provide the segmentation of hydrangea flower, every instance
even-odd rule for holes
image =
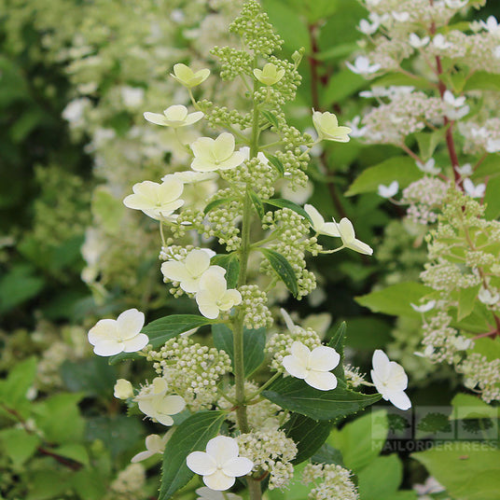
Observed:
[[[338,120],[335,114],[328,112],[321,112],[313,110],[313,123],[320,140],[329,140],[339,142],[349,142],[350,139],[348,135],[352,130],[348,127],[338,125]]]
[[[134,456],[131,460],[132,463],[136,463],[147,459],[156,454],[162,454],[165,448],[167,442],[171,436],[171,429],[162,437],[155,434],[148,435],[145,440],[146,451],[140,452]]]
[[[132,384],[128,380],[124,379],[118,379],[114,387],[114,397],[116,398],[125,400],[133,396],[134,393]]]
[[[340,235],[337,226],[335,222],[331,222],[325,223],[324,219],[315,207],[309,204],[304,205],[304,209],[311,219],[313,228],[316,233],[334,237],[339,237]]]
[[[421,162],[417,161],[416,164],[419,169],[423,172],[428,174],[435,175],[439,174],[442,170],[438,167],[435,167],[435,160],[431,157],[425,164]]]
[[[381,68],[380,64],[371,64],[368,58],[364,56],[359,56],[355,59],[354,64],[346,62],[347,67],[354,73],[358,74],[365,75],[371,74],[377,72]]]
[[[254,465],[252,461],[247,458],[239,457],[239,448],[235,439],[224,436],[218,436],[209,441],[206,447],[206,452],[196,451],[188,455],[186,459],[187,466],[195,473],[203,476],[203,480],[206,486],[213,490],[220,491],[224,491],[232,487],[235,482],[235,478],[244,476],[250,473]]]
[[[493,293],[488,289],[483,286],[480,290],[478,294],[478,298],[483,304],[492,306],[499,302],[500,298],[500,294],[497,292]]]
[[[173,212],[184,204],[184,200],[180,199],[184,188],[184,185],[182,181],[172,176],[167,179],[160,184],[150,181],[145,181],[134,185],[133,190],[134,194],[127,196],[123,202],[126,207],[133,209],[140,210],[151,218],[158,220],[166,220]]]
[[[202,137],[196,140],[191,146],[195,157],[191,165],[192,169],[199,172],[209,172],[219,170],[226,170],[234,168],[240,165],[245,159],[244,154],[235,150],[235,140],[232,134],[225,132],[218,136],[215,140],[207,137]]]
[[[232,493],[228,493],[224,494],[219,491],[213,490],[207,487],[202,487],[195,490],[196,494],[199,495],[198,500],[242,500],[241,497]]]
[[[426,36],[422,38],[420,38],[417,34],[413,33],[412,32],[409,36],[409,43],[413,48],[417,49],[422,48],[429,44],[430,41],[430,37]]]
[[[402,366],[395,362],[389,360],[386,354],[381,350],[375,350],[372,360],[373,368],[371,371],[371,378],[377,390],[382,396],[385,401],[389,400],[393,405],[402,410],[408,410],[411,406],[411,402],[405,392],[408,384],[408,378]]]
[[[216,270],[207,270],[200,279],[199,287],[200,291],[196,294],[196,300],[200,311],[202,315],[210,319],[217,319],[221,311],[228,311],[234,306],[239,305],[242,300],[240,292],[235,289],[227,289],[227,282],[224,276]]]
[[[148,121],[154,124],[175,128],[187,126],[195,123],[202,119],[204,115],[204,113],[200,111],[189,113],[187,108],[182,105],[173,105],[163,111],[163,116],[162,114],[147,112],[144,113],[144,118]]]
[[[167,381],[163,378],[157,376],[153,381],[151,385],[142,388],[138,395],[134,399],[138,404],[140,411],[154,420],[166,426],[171,426],[174,422],[171,416],[179,413],[183,411],[185,407],[185,401],[181,396],[175,395],[167,395],[168,387]]]
[[[435,307],[436,303],[435,299],[430,301],[424,304],[422,304],[418,306],[412,303],[410,304],[413,309],[417,312],[423,313],[427,312],[431,310]]]
[[[186,292],[191,293],[197,293],[200,288],[200,281],[204,273],[209,270],[213,272],[219,272],[223,277],[227,271],[219,266],[210,266],[210,254],[206,251],[202,249],[194,249],[182,261],[170,260],[163,263],[161,267],[161,271],[164,276],[170,280],[180,282],[180,288]]]
[[[88,340],[94,347],[94,353],[101,356],[109,356],[118,354],[122,352],[137,352],[144,348],[148,343],[149,339],[147,335],[140,332],[144,325],[145,319],[144,313],[140,312],[135,308],[122,312],[116,320],[110,319],[105,319],[98,321],[96,325],[88,332]]]
[[[174,79],[184,86],[190,89],[201,84],[209,77],[210,73],[210,69],[202,69],[196,72],[195,72],[187,66],[181,63],[179,63],[174,65],[174,74],[170,74]]]
[[[316,389],[324,391],[335,389],[337,386],[337,377],[330,371],[339,365],[340,359],[340,355],[332,348],[325,346],[320,346],[310,351],[310,349],[301,342],[296,341],[292,344],[291,351],[291,355],[285,356],[282,362],[285,369],[291,376],[304,380],[307,384]]]
[[[283,69],[278,70],[276,66],[271,63],[267,63],[262,70],[256,68],[253,72],[255,77],[262,83],[267,86],[271,86],[275,84],[281,80],[285,74],[285,70]]]
[[[474,185],[472,181],[468,178],[466,178],[463,183],[463,186],[466,193],[473,198],[481,198],[483,197],[485,193],[486,185],[483,183],[476,185]]]
[[[398,181],[393,181],[389,186],[381,185],[378,186],[378,190],[377,191],[379,195],[380,196],[384,198],[390,198],[397,194],[399,190],[399,185]]]
[[[350,248],[350,249],[362,254],[371,255],[373,254],[373,249],[368,245],[360,240],[356,239],[354,229],[352,224],[350,220],[346,218],[342,218],[339,223],[336,224],[338,231],[343,243],[343,247]]]

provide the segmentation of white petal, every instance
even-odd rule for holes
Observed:
[[[342,239],[346,245],[351,242],[355,239],[355,234],[353,226],[350,220],[346,218],[342,218],[338,224],[338,228]]]
[[[406,394],[406,393],[402,391],[400,392],[392,393],[389,398],[390,401],[393,405],[402,410],[408,410],[412,405],[410,400]]]
[[[189,469],[191,469],[194,473],[202,475],[209,475],[214,473],[217,469],[217,465],[211,456],[204,452],[196,451],[189,454],[186,459],[186,463]]]
[[[125,311],[119,315],[116,321],[118,330],[119,330],[120,338],[124,340],[129,339],[136,336],[140,332],[144,325],[145,319],[145,315],[141,312],[134,308],[129,310]]]
[[[373,368],[377,374],[384,374],[388,373],[390,360],[383,350],[378,349],[374,351],[372,359]]]
[[[321,371],[328,372],[338,366],[340,360],[340,356],[335,349],[325,346],[319,346],[311,352],[309,361],[309,365],[313,370],[317,371]]]
[[[193,153],[198,160],[206,162],[212,164],[214,159],[211,153],[212,148],[214,143],[213,139],[206,137],[201,137],[196,140],[191,146]]]
[[[309,364],[310,356],[310,350],[302,342],[296,341],[292,345],[291,350],[292,356],[302,363],[306,368]]]
[[[287,372],[295,378],[304,379],[306,378],[309,372],[307,368],[303,363],[293,356],[284,356],[282,363]]]
[[[315,207],[309,204],[305,204],[307,205],[304,205],[304,209],[311,219],[313,224],[313,228],[317,231],[323,227],[324,223],[324,219]]]
[[[330,222],[323,224],[323,225],[320,232],[325,235],[331,236],[334,237],[339,237],[341,236],[336,223],[332,222]]]
[[[389,377],[387,381],[389,389],[396,392],[402,391],[406,389],[408,384],[408,378],[403,367],[395,362],[390,362],[389,367]]]
[[[247,458],[243,457],[236,457],[229,461],[224,464],[222,469],[225,474],[229,476],[235,477],[239,477],[244,476],[250,473],[254,465],[252,461]]]
[[[157,408],[163,413],[169,415],[174,415],[179,413],[184,410],[185,406],[185,400],[181,396],[175,395],[170,395],[172,396],[167,396],[163,398],[160,404]]]
[[[107,340],[97,343],[94,348],[94,353],[101,356],[109,356],[118,354],[124,351],[124,344],[115,340]]]
[[[200,277],[210,266],[210,256],[205,251],[201,250],[192,250],[187,256],[184,262],[187,269],[192,276]]]
[[[217,464],[221,466],[227,462],[234,459],[238,456],[239,452],[239,448],[237,443],[235,439],[229,437],[223,436],[217,436],[209,441],[206,447],[206,452],[215,460]]]
[[[225,474],[220,470],[216,470],[213,474],[209,475],[204,475],[203,480],[206,485],[210,488],[217,491],[223,491],[227,490],[232,487],[235,482],[235,477],[230,477]]]
[[[101,342],[113,340],[115,341],[118,337],[117,330],[116,321],[111,319],[104,319],[99,321],[88,333],[88,339],[90,344],[95,345]]]
[[[124,352],[130,353],[131,352],[136,352],[141,350],[148,344],[149,340],[148,336],[145,334],[139,334],[132,338],[124,341]]]
[[[305,377],[305,382],[312,387],[323,391],[332,390],[337,387],[337,378],[333,373],[313,370],[310,370],[306,378]]]
[[[184,263],[185,262],[181,262],[172,260],[165,262],[161,265],[161,271],[164,276],[168,279],[174,281],[178,281],[180,282],[191,277],[191,276]]]
[[[161,114],[153,113],[149,112],[145,112],[143,116],[148,121],[154,124],[160,125],[163,126],[167,126],[167,120],[165,116]]]
[[[235,139],[233,135],[229,133],[225,132],[217,137],[214,142],[212,150],[214,155],[216,159],[222,162],[230,157],[234,153],[235,145]]]
[[[208,304],[202,304],[198,303],[198,306],[201,314],[205,317],[209,319],[217,319],[219,315],[220,311],[218,307],[214,305]],[[197,302],[199,293],[196,298],[197,298]],[[209,292],[204,292],[207,293]]]
[[[234,152],[232,155],[218,165],[219,170],[226,170],[234,168],[242,164],[245,159],[244,155],[242,153],[238,152]]]
[[[363,242],[357,239],[354,239],[347,244],[345,245],[349,248],[359,253],[365,254],[367,255],[371,255],[373,254],[373,250],[370,246]]]
[[[132,463],[136,463],[146,459],[149,458],[155,454],[154,452],[148,451],[144,451],[135,455],[131,460]]]

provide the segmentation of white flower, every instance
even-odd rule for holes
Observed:
[[[294,190],[291,186],[291,183],[288,182],[280,189],[282,197],[295,203],[301,205],[309,199],[313,192],[314,188],[312,183],[309,180],[305,186],[297,186]]]
[[[319,140],[329,140],[339,142],[349,142],[350,139],[348,135],[352,130],[348,127],[338,125],[338,120],[335,114],[328,112],[321,112],[313,110],[313,117],[312,117],[314,126],[318,134]]]
[[[219,170],[226,170],[234,168],[240,165],[245,159],[244,154],[240,152],[235,152],[235,140],[232,134],[225,132],[218,136],[215,140],[207,137],[202,137],[196,140],[191,146],[195,157],[191,165],[193,170],[201,172],[207,172]]]
[[[466,177],[472,175],[473,172],[472,165],[469,163],[465,164],[462,167],[456,166],[455,169],[462,177]]]
[[[175,128],[187,126],[195,123],[202,119],[204,115],[204,113],[200,111],[189,113],[187,108],[182,105],[173,105],[163,111],[163,115],[155,113],[147,112],[144,113],[144,118],[148,121],[154,124]]]
[[[117,320],[107,319],[100,320],[88,333],[88,340],[94,347],[94,353],[101,356],[109,356],[124,352],[130,353],[139,351],[145,347],[149,340],[147,335],[140,333],[145,321],[144,313],[140,312],[135,308],[123,312],[118,316]]]
[[[463,183],[463,186],[466,193],[473,198],[481,198],[483,197],[485,193],[486,186],[484,183],[478,184],[476,187],[473,183],[470,179],[471,178],[466,178]]]
[[[413,488],[419,495],[434,493],[439,493],[445,491],[445,488],[439,484],[437,480],[431,476],[429,476],[423,485],[419,484],[415,484]]]
[[[172,174],[168,174],[162,178],[162,181],[172,176],[180,180],[185,184],[193,184],[207,181],[211,180],[215,180],[218,178],[218,174],[215,172],[203,172],[185,171],[183,172],[176,172]]]
[[[470,348],[472,344],[472,339],[470,339],[464,336],[460,335],[459,335],[452,338],[451,341],[453,345],[457,350],[462,351],[466,350]]]
[[[447,89],[444,93],[443,98],[444,102],[452,108],[459,108],[465,104],[466,97],[464,96],[459,97],[455,97],[451,91]]]
[[[235,482],[235,478],[244,476],[250,473],[254,465],[252,461],[247,458],[239,457],[239,448],[235,439],[224,436],[218,436],[209,441],[206,447],[206,452],[195,451],[188,455],[186,459],[187,466],[195,473],[203,476],[203,481],[210,489],[218,491],[223,491],[232,487]]]
[[[126,379],[118,379],[114,387],[114,397],[116,398],[125,400],[133,396],[134,393],[132,384]]]
[[[413,33],[412,32],[409,36],[409,42],[412,47],[416,49],[422,48],[428,45],[430,41],[430,37],[426,36],[422,38],[420,38],[417,34]]]
[[[489,16],[486,22],[482,21],[480,21],[481,26],[487,31],[492,34],[495,35],[500,35],[500,26],[497,20],[494,16]]]
[[[369,59],[364,56],[359,56],[354,60],[354,65],[348,62],[346,62],[347,67],[354,73],[359,74],[371,74],[377,72],[381,68],[380,64],[375,64],[371,65]]]
[[[358,29],[361,32],[366,35],[371,35],[375,33],[378,29],[380,25],[379,22],[375,22],[371,23],[365,19],[362,19],[359,24]]]
[[[460,9],[464,7],[468,4],[469,0],[445,0],[445,2],[446,6],[452,9]]]
[[[375,98],[388,97],[389,95],[389,90],[387,87],[381,86],[374,86],[368,91],[363,91],[359,93],[359,96],[365,98]]]
[[[219,491],[213,490],[207,487],[200,487],[195,492],[199,496],[197,500],[242,500],[241,497],[232,493],[228,493],[224,494]]]
[[[210,255],[203,249],[199,250],[195,249],[190,252],[182,261],[171,260],[164,262],[161,266],[161,271],[165,278],[176,282],[180,282],[180,288],[186,292],[191,293],[197,293],[200,288],[200,281],[204,273],[210,269],[213,272],[219,272],[223,277],[227,271],[219,266],[210,266]]]
[[[449,48],[451,47],[451,43],[447,42],[445,38],[442,34],[438,34],[433,38],[433,42],[434,47],[440,50],[444,50]]]
[[[185,87],[190,88],[194,87],[202,83],[209,77],[210,73],[210,69],[202,69],[194,73],[188,66],[180,63],[178,64],[174,65],[174,74],[171,74],[171,76]]]
[[[135,455],[131,460],[132,463],[136,463],[147,459],[156,454],[163,454],[165,447],[167,442],[171,436],[171,430],[170,430],[162,437],[156,434],[148,435],[145,440],[146,451],[141,452]]]
[[[282,363],[286,371],[295,378],[303,379],[307,384],[316,389],[324,391],[335,389],[337,386],[337,377],[330,371],[339,365],[340,359],[340,355],[332,348],[325,346],[320,346],[311,351],[302,342],[296,341],[292,345],[290,355],[284,357]]]
[[[210,319],[216,319],[219,315],[220,311],[228,311],[234,306],[239,305],[242,299],[239,291],[235,289],[231,289],[227,290],[227,283],[225,277],[219,272],[215,270],[207,270],[200,279],[199,287],[199,291],[196,296],[196,300],[200,311],[202,315]]]
[[[144,89],[139,87],[121,86],[121,92],[122,98],[126,107],[131,109],[135,109],[143,103],[144,99]]]
[[[500,139],[488,139],[486,146],[486,151],[489,153],[495,153],[500,152]]]
[[[407,12],[392,12],[392,16],[396,21],[401,22],[405,22],[409,20],[410,16],[411,15]]]
[[[174,422],[170,415],[178,414],[184,410],[185,406],[185,401],[181,396],[175,395],[166,395],[168,388],[167,382],[164,378],[156,377],[153,381],[151,385],[142,388],[138,395],[134,399],[138,404],[140,411],[154,420],[166,426],[171,426]]]
[[[294,324],[294,323],[291,317],[287,311],[283,308],[281,308],[280,311],[282,315],[288,330],[293,334],[301,330],[299,329],[301,328]]]
[[[485,127],[477,128],[473,127],[475,128],[471,128],[471,136],[475,139],[486,139],[488,136],[488,132],[486,128]]]
[[[493,305],[497,304],[500,299],[500,295],[498,292],[492,293],[489,289],[482,287],[481,288],[478,294],[478,298],[483,304],[492,306]]]
[[[278,70],[276,66],[271,63],[267,63],[262,70],[256,68],[253,72],[256,79],[265,85],[270,86],[274,85],[282,79],[285,74],[285,70],[283,69]]]
[[[390,198],[397,194],[399,190],[399,185],[398,181],[393,181],[389,186],[381,185],[378,186],[378,195],[384,198]]]
[[[435,161],[432,157],[424,164],[420,162],[417,161],[416,164],[419,169],[420,170],[425,173],[431,174],[432,175],[436,175],[440,173],[441,169],[437,167],[435,167]]]
[[[413,309],[417,312],[423,313],[427,312],[431,310],[435,307],[436,303],[435,299],[430,301],[428,302],[419,306],[416,305],[412,303],[410,304]]]
[[[133,209],[140,210],[150,217],[157,220],[163,220],[169,217],[173,212],[184,204],[184,200],[180,199],[184,186],[180,180],[172,177],[160,184],[150,181],[134,184],[133,189],[134,194],[127,196],[123,202],[126,207]]]
[[[312,226],[314,230],[317,234],[321,234],[334,237],[341,237],[335,222],[331,222],[325,223],[324,219],[315,207],[307,203],[304,207],[305,212],[308,214],[312,221]]]
[[[382,396],[385,401],[389,400],[393,405],[402,410],[408,410],[411,406],[411,402],[405,392],[408,384],[408,378],[402,366],[395,362],[390,361],[386,354],[381,350],[375,350],[372,360],[373,368],[371,371],[371,378],[377,390]]]
[[[353,226],[350,220],[346,218],[342,218],[339,223],[336,223],[338,231],[343,243],[343,247],[349,248],[359,253],[369,255],[373,255],[373,250],[370,246],[363,242],[355,238],[355,234]]]
[[[366,133],[367,127],[359,127],[360,121],[361,123],[361,117],[359,116],[355,116],[352,121],[347,123],[347,124],[351,129],[350,136],[353,138],[362,138]]]
[[[79,122],[83,117],[85,110],[90,107],[91,101],[87,98],[80,98],[71,101],[65,108],[62,113],[62,117],[70,123],[73,124]]]

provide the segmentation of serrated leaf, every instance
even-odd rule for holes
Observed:
[[[297,413],[292,413],[288,421],[283,428],[287,437],[291,438],[297,446],[298,450],[297,455],[293,461],[294,465],[300,464],[315,454],[327,439],[333,426],[333,422],[327,421],[317,421]]]
[[[284,168],[280,160],[275,156],[268,154],[266,156],[270,163],[277,169],[279,173],[283,176],[285,172]]]
[[[254,371],[260,367],[265,357],[264,351],[266,338],[266,332],[265,328],[253,329],[245,329],[243,333],[244,357],[244,368],[245,376],[250,376]],[[219,324],[212,327],[213,338],[215,347],[220,350],[224,350],[229,356],[234,367],[234,345],[233,332],[225,325]]]
[[[204,214],[208,214],[207,213],[221,205],[225,204],[234,200],[236,198],[222,198],[214,200],[207,204],[204,210]]]
[[[418,168],[414,160],[406,156],[390,158],[379,164],[368,168],[362,172],[360,176],[352,183],[345,196],[351,196],[362,193],[377,192],[378,185],[387,185],[396,180],[399,184],[401,190],[411,183],[422,178],[424,174]]]
[[[264,110],[260,113],[277,129],[279,128],[279,124],[277,119],[275,115],[270,111],[266,110]]]
[[[254,191],[250,190],[249,191],[249,195],[260,219],[262,220],[264,216],[264,206],[262,201],[259,197]]]
[[[350,415],[380,400],[381,396],[377,394],[367,395],[349,390],[340,381],[336,389],[329,391],[322,391],[312,388],[302,380],[291,377],[279,378],[269,389],[263,392],[263,396],[283,408],[309,417],[316,420],[332,420]]]
[[[220,266],[226,269],[226,273],[225,278],[227,282],[227,289],[236,288],[238,281],[239,277],[240,265],[239,258],[237,253],[229,253],[231,254],[217,255],[211,258],[211,264]]]
[[[194,414],[186,420],[177,428],[165,447],[162,471],[162,479],[159,496],[159,500],[166,500],[172,497],[174,493],[187,484],[194,474],[186,465],[186,458],[192,451],[204,451],[208,441],[217,435],[224,419],[224,413],[219,411],[205,411]]]
[[[149,343],[154,349],[160,347],[168,340],[180,334],[195,328],[209,324],[217,323],[217,321],[206,318],[202,316],[194,315],[172,315],[161,318],[150,323],[141,330],[141,332],[147,334],[149,338]],[[137,353],[122,353],[110,357],[109,363],[113,364],[125,359],[136,359],[140,357]]]
[[[294,271],[287,259],[284,256],[273,250],[265,248],[261,248],[259,249],[268,260],[275,271],[295,298],[298,293],[298,286],[296,276]]]
[[[305,218],[312,224],[312,221],[310,217],[304,209],[304,208],[297,204],[291,201],[285,199],[276,198],[272,199],[268,199],[263,203],[270,205],[280,208],[287,208],[297,213]]]

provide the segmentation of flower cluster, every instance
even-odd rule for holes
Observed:
[[[346,469],[339,465],[331,464],[308,464],[304,469],[302,475],[303,482],[307,484],[314,483],[315,487],[309,493],[308,499],[313,500],[330,500],[333,498],[341,498],[344,500],[358,500],[359,498],[356,488],[351,478],[351,473]]]

